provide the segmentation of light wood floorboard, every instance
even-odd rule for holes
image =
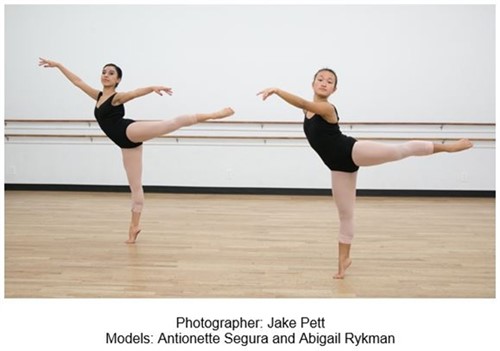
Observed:
[[[123,244],[128,232],[129,208],[129,193],[117,193],[5,191],[5,297],[74,297],[79,298],[102,297],[152,297],[156,298],[185,297],[249,298],[258,297],[402,297],[407,298],[430,297],[470,297],[495,298],[495,200],[482,198],[358,197],[356,212],[356,234],[352,249],[353,263],[344,280],[333,280],[332,276],[336,269],[338,220],[332,198],[327,196],[192,195],[180,194],[146,194],[146,204],[142,219],[142,231],[135,246]]]

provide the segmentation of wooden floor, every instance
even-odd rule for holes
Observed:
[[[136,245],[123,244],[127,236],[129,213],[129,195],[125,193],[50,192],[5,191],[5,297],[226,297],[472,297],[495,298],[495,199],[440,198],[358,197],[356,217],[356,234],[352,252],[353,264],[343,281],[331,279],[336,267],[337,250],[336,243],[338,224],[333,200],[327,196],[283,196],[147,194],[141,233]]]

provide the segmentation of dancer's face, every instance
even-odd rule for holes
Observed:
[[[327,97],[331,95],[336,89],[336,77],[331,72],[325,71],[320,71],[317,75],[313,83],[313,89],[315,94],[321,97]]]
[[[105,66],[102,71],[101,78],[101,83],[102,83],[104,87],[110,87],[108,86],[115,87],[120,82],[121,78],[118,77],[118,74],[116,68],[112,66]]]

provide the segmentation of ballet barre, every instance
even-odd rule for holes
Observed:
[[[496,141],[495,134],[496,123],[469,122],[365,122],[340,122],[342,132],[359,140],[372,140],[401,141],[415,139],[432,141],[444,143],[459,138],[465,137],[474,142],[494,143]],[[210,121],[179,130],[173,133],[159,137],[160,140],[173,140],[177,142],[193,140],[205,141],[209,140],[248,141],[288,141],[307,142],[303,133],[301,121],[250,121],[234,121],[222,120],[220,121]],[[7,142],[24,139],[74,139],[79,140],[86,139],[92,141],[107,138],[105,134],[101,131],[96,121],[91,119],[4,119],[5,131],[4,137]]]

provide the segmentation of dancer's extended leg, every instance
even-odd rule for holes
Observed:
[[[140,227],[140,219],[144,202],[144,194],[142,184],[142,145],[138,147],[130,149],[122,149],[123,162],[126,172],[131,192],[132,205],[131,206],[131,220],[129,228],[129,237],[126,243],[131,244],[135,243],[137,237],[141,230]]]
[[[354,211],[356,195],[356,188],[357,172],[351,173],[335,171],[332,171],[332,193],[337,207],[340,224],[338,242],[338,271],[334,278],[341,279],[344,277],[346,269],[350,266],[352,262],[350,256],[351,243],[354,235]]]
[[[155,121],[137,121],[129,125],[126,130],[127,137],[133,142],[142,142],[170,133],[180,128],[185,127],[211,119],[220,119],[231,115],[235,112],[230,108],[226,108],[213,113],[201,114],[183,115],[169,120]]]
[[[412,156],[425,156],[440,152],[456,152],[465,150],[473,146],[469,140],[465,139],[460,140],[449,144],[443,144],[433,143],[429,141],[410,141],[400,144],[389,144],[370,141],[359,141],[355,143],[352,152],[352,157],[355,164],[359,166],[371,166],[399,160]]]
[[[400,160],[410,156],[418,156],[431,155],[434,151],[434,147],[432,142],[424,141],[411,141],[401,144],[388,144],[371,141],[366,141],[362,140],[355,143],[352,151],[352,155],[354,163],[359,166],[369,166],[381,164],[388,162]]]

